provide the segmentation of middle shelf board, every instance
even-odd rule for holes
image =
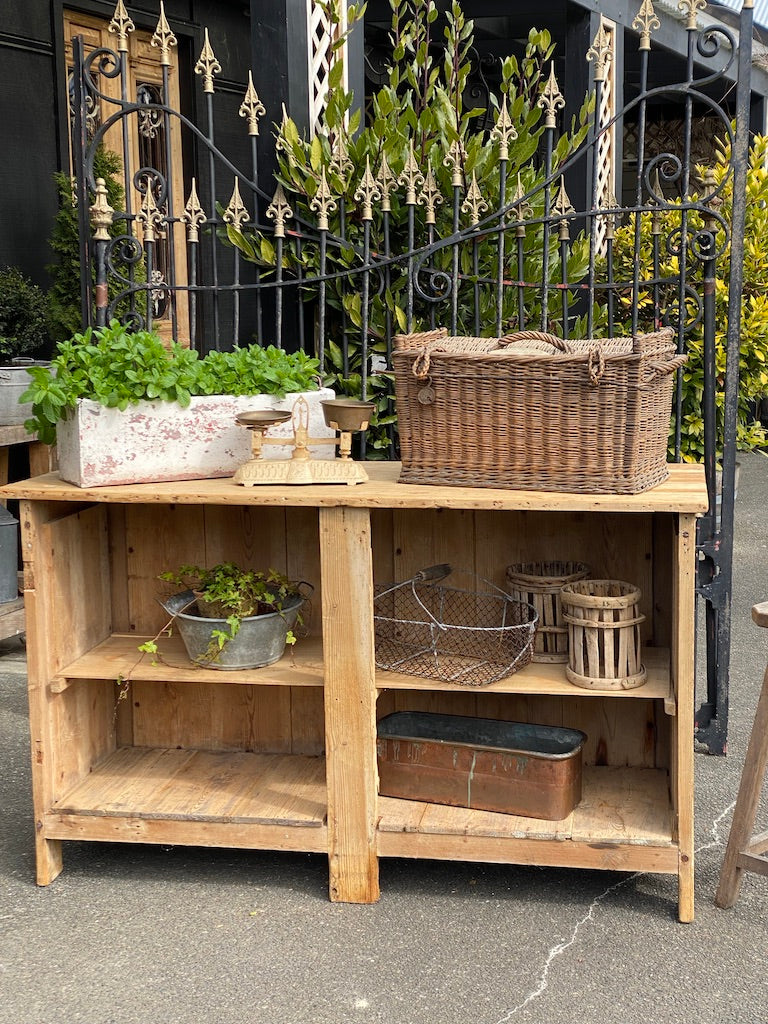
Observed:
[[[161,639],[162,660],[154,664],[151,655],[141,655],[137,647],[147,638],[131,634],[114,634],[58,673],[50,686],[55,693],[65,689],[69,681],[79,679],[128,679],[140,681],[307,686],[323,686],[324,674],[322,641],[316,637],[302,639],[276,663],[261,669],[225,671],[195,666],[189,661],[179,636]],[[643,686],[629,690],[590,690],[573,685],[565,677],[565,666],[561,664],[532,663],[514,675],[485,686],[469,687],[378,669],[375,680],[378,689],[402,689],[488,693],[510,693],[560,696],[629,697],[670,700],[669,650],[662,648],[646,648],[642,653],[649,677]]]

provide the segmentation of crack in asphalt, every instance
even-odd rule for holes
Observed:
[[[576,923],[569,938],[552,946],[547,953],[536,987],[529,992],[520,1003],[510,1009],[493,1024],[508,1024],[519,1012],[542,996],[548,990],[550,968],[554,962],[576,943],[580,932],[585,925],[595,920],[595,913],[602,902],[610,895],[643,876],[646,872],[635,872],[610,886],[592,900],[587,911]],[[724,844],[719,830],[721,822],[736,807],[733,800],[714,820],[711,827],[711,840],[694,849],[694,855]]]

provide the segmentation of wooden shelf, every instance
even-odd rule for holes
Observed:
[[[319,852],[328,856],[330,899],[373,904],[379,897],[378,856],[666,872],[678,878],[680,920],[693,919],[693,722],[696,550],[696,515],[707,507],[702,466],[671,466],[668,481],[641,495],[595,495],[398,484],[399,466],[368,463],[369,482],[357,486],[237,487],[230,479],[79,489],[52,474],[0,489],[0,496],[21,498],[30,666],[29,691],[37,881],[46,886],[63,870],[62,840],[134,842]],[[422,566],[451,560],[495,581],[509,563],[553,556],[591,563],[596,573],[635,582],[643,591],[644,641],[655,637],[658,647],[643,650],[649,680],[634,691],[595,691],[568,684],[563,666],[537,663],[486,687],[466,687],[375,668],[374,580],[407,579]],[[377,796],[376,711],[426,709],[434,712],[553,724],[569,721],[586,733],[583,801],[560,823]],[[230,672],[193,666],[178,636],[161,641],[162,663],[140,654],[137,646],[162,623],[157,604],[157,574],[167,567],[201,559],[267,565],[316,585],[317,637],[302,640],[276,664],[260,669]],[[116,700],[117,678],[136,681],[128,700]]]
[[[250,684],[323,687],[323,663],[322,644],[319,638],[312,637],[299,640],[294,651],[289,651],[275,664],[259,669],[229,671],[198,667],[191,663],[179,636],[163,638],[158,642],[162,653],[162,660],[153,665],[153,658],[138,651],[138,646],[148,638],[131,634],[114,634],[62,670],[51,682],[52,692],[60,692],[74,679],[116,679],[120,677],[137,681],[184,682],[209,682],[227,684]]]
[[[89,774],[51,807],[54,816],[65,815],[206,822],[248,825],[272,825],[320,828],[325,824],[326,810],[325,760],[321,757],[136,747],[122,747],[110,754],[94,766]]]
[[[513,693],[561,696],[628,697],[670,700],[669,650],[661,648],[645,648],[642,659],[648,671],[648,678],[643,686],[628,690],[595,690],[578,687],[566,680],[564,664],[532,663],[513,675],[485,686],[469,687],[389,671],[377,670],[376,683],[379,689],[411,689],[452,691],[481,693]]]
[[[673,870],[678,851],[672,836],[672,811],[667,773],[659,769],[584,767],[583,799],[568,818],[556,822],[385,797],[379,798],[378,849],[381,856],[420,856],[429,836],[429,856],[439,859],[454,857],[461,848],[459,841],[480,846],[488,852],[478,859],[506,861],[510,856],[504,845],[516,840],[553,841],[559,848],[554,847],[549,863],[583,863],[583,847],[591,847],[599,856],[591,866],[607,867],[619,847],[657,848],[668,852],[650,857],[639,851],[639,859],[659,865],[656,870]],[[541,863],[535,851],[524,856],[526,862]],[[579,861],[570,849],[575,843],[580,845]]]
[[[160,645],[164,657],[155,665],[151,656],[140,654],[137,646],[147,638],[129,634],[114,634],[61,671],[51,682],[51,692],[61,692],[75,679],[116,679],[120,677],[139,681],[216,683],[250,685],[324,686],[322,639],[313,637],[303,639],[277,663],[261,669],[228,671],[197,667],[191,664],[179,636],[163,638]],[[376,684],[379,689],[403,689],[487,693],[511,693],[562,696],[631,697],[670,700],[669,650],[661,648],[646,648],[642,658],[648,670],[648,681],[641,687],[630,690],[590,690],[574,686],[564,678],[564,665],[533,663],[514,675],[483,687],[469,687],[377,669]]]
[[[675,512],[704,513],[707,507],[703,465],[670,464],[667,480],[648,491],[638,494],[593,494],[409,484],[399,484],[400,463],[368,462],[364,465],[369,481],[352,487],[346,485],[268,486],[245,488],[234,483],[232,478],[83,488],[62,481],[57,472],[0,488],[0,497],[42,500],[134,504],[230,504],[268,506],[415,509],[460,509],[622,512]]]

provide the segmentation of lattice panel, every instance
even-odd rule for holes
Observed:
[[[346,89],[346,44],[339,50],[333,53],[333,43],[346,30],[346,0],[338,0],[338,21],[329,17],[325,6],[315,0],[307,0],[308,34],[309,44],[308,48],[309,120],[311,134],[316,131],[327,100],[328,90],[328,80],[332,60],[343,59],[345,68],[343,85]]]
[[[595,195],[598,206],[609,207],[615,205],[614,197],[616,186],[615,159],[616,155],[615,138],[615,129],[611,128],[600,135],[597,143],[596,166],[596,182]],[[615,55],[616,24],[603,18],[602,22],[608,41],[610,56],[606,65],[606,74],[601,88],[599,108],[596,113],[597,130],[602,130],[610,123],[616,112]],[[605,253],[607,218],[602,217],[597,219],[596,228],[596,246],[598,252]]]

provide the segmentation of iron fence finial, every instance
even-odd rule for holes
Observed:
[[[594,76],[595,82],[604,82],[607,76],[609,63],[613,60],[613,51],[611,38],[606,28],[604,19],[601,13],[599,27],[592,44],[586,55],[587,61],[595,61]]]
[[[170,27],[165,14],[163,0],[160,1],[160,13],[156,28],[151,40],[151,45],[160,49],[160,64],[166,66],[170,66],[170,49],[177,46],[177,39]]]
[[[421,193],[417,196],[417,203],[424,206],[426,211],[425,224],[435,224],[436,220],[436,207],[444,202],[443,197],[437,185],[432,168],[431,164],[428,160],[427,168],[427,172]]]
[[[571,203],[566,190],[564,180],[561,178],[557,199],[552,210],[559,217],[559,237],[561,241],[567,241],[570,237],[569,215],[575,214],[575,210]]]
[[[109,228],[113,222],[114,209],[109,205],[106,186],[104,178],[97,178],[96,182],[94,203],[90,208],[90,217],[92,226],[94,230],[94,241],[108,241],[110,237]]]
[[[158,238],[164,238],[163,223],[164,218],[163,213],[157,206],[151,182],[148,180],[146,184],[146,190],[143,195],[141,207],[135,219],[144,226],[144,242],[153,242]]]
[[[650,50],[651,32],[657,30],[661,27],[661,23],[656,14],[652,0],[643,0],[640,8],[632,24],[632,28],[640,33],[640,38],[639,51]]]
[[[425,180],[424,176],[421,172],[415,157],[413,143],[412,139],[409,144],[409,151],[403,170],[398,179],[398,183],[404,185],[406,189],[406,193],[405,204],[415,206],[417,202],[416,193],[417,187],[423,184]]]
[[[549,78],[545,87],[537,102],[540,107],[545,111],[545,127],[550,128],[555,128],[557,111],[564,108],[565,104],[565,100],[559,89],[555,74],[554,65],[553,61],[550,66],[550,73]]]
[[[223,220],[227,223],[232,225],[237,231],[241,230],[242,226],[248,219],[249,215],[247,210],[243,203],[239,188],[238,177],[234,178],[234,189],[228,205],[223,215]]]
[[[339,207],[336,201],[333,197],[328,184],[325,167],[322,167],[321,171],[320,180],[317,190],[309,205],[311,210],[318,214],[317,228],[321,231],[327,231],[329,228],[329,213],[333,212]]]
[[[266,216],[275,222],[274,235],[275,238],[285,238],[285,221],[293,216],[293,212],[287,201],[282,185],[278,184],[271,204],[267,207]]]
[[[372,203],[376,200],[381,199],[381,193],[378,184],[374,178],[371,171],[369,157],[366,157],[366,165],[365,170],[358,187],[354,194],[354,199],[362,204],[362,212],[361,216],[364,221],[371,221],[373,217]]]
[[[188,241],[191,243],[199,241],[199,228],[207,220],[206,215],[199,201],[196,186],[196,180],[193,176],[191,184],[191,191],[183,213],[180,216],[180,220],[188,225]]]
[[[687,15],[686,30],[691,31],[697,29],[697,12],[702,11],[706,8],[707,4],[706,0],[679,0],[678,5],[678,9],[683,13]]]
[[[109,33],[116,33],[118,37],[118,52],[128,52],[128,33],[135,31],[135,24],[129,16],[122,0],[118,0],[113,16],[108,26]]]
[[[516,229],[516,236],[520,238],[524,238],[526,230],[524,221],[533,217],[533,207],[525,198],[525,191],[522,182],[520,173],[518,171],[516,189],[513,199],[516,206],[518,223]]]
[[[239,109],[239,116],[248,119],[248,131],[249,135],[254,136],[259,134],[259,118],[265,115],[266,109],[257,94],[253,83],[252,73],[249,69],[248,78],[248,85],[244,99]]]
[[[381,207],[383,212],[387,212],[391,211],[391,206],[390,197],[397,184],[397,178],[393,175],[386,157],[386,155],[383,151],[377,177],[377,181],[381,191]]]
[[[502,104],[500,109],[494,126],[490,133],[490,139],[499,142],[499,152],[500,160],[507,161],[509,154],[509,142],[517,139],[518,135],[517,131],[511,120],[508,111],[506,95],[503,95]],[[539,105],[544,106],[539,99]],[[554,73],[553,68],[551,78]]]
[[[457,138],[452,142],[447,154],[444,159],[444,166],[448,167],[452,169],[452,185],[454,188],[463,186],[463,166],[467,154],[461,138]]]
[[[201,75],[203,79],[203,89],[205,93],[214,93],[214,75],[221,73],[222,67],[216,58],[209,39],[208,28],[204,29],[204,45],[194,69],[195,73]]]
[[[473,170],[471,180],[466,197],[461,207],[462,212],[471,214],[470,215],[472,225],[476,225],[479,221],[481,214],[489,209],[489,204],[483,197],[478,185],[475,172]]]
[[[343,132],[339,131],[337,134],[331,157],[330,166],[330,170],[334,172],[346,183],[348,173],[354,169],[354,165],[348,154],[348,147]]]

